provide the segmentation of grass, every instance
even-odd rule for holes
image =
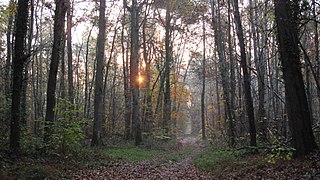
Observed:
[[[129,161],[134,161],[132,162],[147,160],[145,159],[150,159],[159,155],[164,154],[164,151],[156,150],[148,150],[143,148],[135,147],[118,147],[116,148],[110,148],[105,150],[106,155],[114,159],[124,160]]]
[[[210,148],[208,148],[208,149],[201,153],[195,157],[194,162],[195,166],[202,170],[208,170],[217,165],[221,165],[225,163],[226,162],[234,161],[236,158],[233,154],[232,152],[218,149]]]
[[[204,171],[210,172],[213,179],[225,179],[225,174],[232,174],[236,176],[247,172],[258,169],[266,165],[266,161],[264,157],[260,155],[253,155],[247,154],[247,152],[243,150],[231,151],[209,147],[206,150],[199,154],[195,157],[193,162],[196,167]]]

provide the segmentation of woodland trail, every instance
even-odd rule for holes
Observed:
[[[127,179],[125,180],[146,179],[165,179],[176,180],[180,179],[191,180],[204,180],[211,179],[209,175],[203,172],[199,171],[196,167],[192,165],[192,160],[195,155],[199,153],[202,149],[201,145],[197,143],[193,138],[187,138],[180,141],[180,145],[179,150],[173,152],[168,154],[164,154],[159,156],[152,159],[147,160],[139,162],[126,162],[118,163],[102,168],[98,170],[90,170],[79,172],[81,173],[77,175],[72,179],[105,179],[120,180]],[[179,160],[180,161],[174,162],[167,159],[167,157],[186,151],[187,148],[189,153],[188,153]]]

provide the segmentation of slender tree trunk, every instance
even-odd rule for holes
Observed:
[[[206,128],[205,121],[206,123],[205,110],[205,100],[206,80],[205,82],[206,74],[206,67],[205,69],[206,63],[206,37],[205,32],[206,34],[205,27],[205,18],[203,14],[203,52],[202,69],[202,84],[201,101],[201,114],[202,132],[202,139],[203,141],[206,140]]]
[[[223,97],[225,101],[224,105],[225,103],[226,120],[229,119],[229,131],[228,136],[229,134],[230,143],[229,141],[230,146],[233,146],[235,142],[234,135],[234,128],[233,119],[231,112],[230,102],[229,93],[229,87],[227,71],[225,48],[222,41],[223,41],[223,33],[221,29],[221,24],[220,17],[221,19],[220,12],[220,0],[218,0],[217,5],[218,5],[217,10],[215,10],[214,2],[213,0],[211,1],[212,17],[212,24],[214,29],[215,45],[216,46],[219,59],[219,68],[222,80]],[[216,18],[214,12],[217,11],[217,16]]]
[[[89,47],[91,35],[93,29],[93,25],[92,27],[89,31],[86,44],[86,48],[85,63],[85,94],[84,111],[84,117],[87,118],[89,117],[89,111],[88,113],[89,105],[89,95],[90,97],[89,90]]]
[[[172,18],[171,15],[171,11],[172,7],[171,6],[171,2],[167,2],[166,14],[165,21],[165,66],[164,77],[165,81],[164,98],[163,118],[163,128],[164,130],[168,135],[169,131],[169,124],[171,121],[171,93],[170,80],[170,76],[172,57],[171,37],[172,29],[171,24],[170,22]]]
[[[147,44],[147,40],[146,27],[146,23],[144,23],[143,28],[143,54],[145,65],[146,65],[145,70],[146,80],[145,78],[146,83],[145,88],[146,88],[145,97],[145,121],[144,119],[145,125],[145,130],[149,132],[151,130],[152,122],[152,96],[150,88],[151,80],[151,60],[148,59],[148,54],[147,49],[148,51]]]
[[[54,123],[55,115],[54,108],[56,104],[56,97],[55,99],[56,93],[57,75],[60,57],[62,49],[62,43],[64,32],[65,14],[67,9],[65,0],[56,0],[55,3],[56,3],[56,7],[54,19],[54,38],[51,59],[50,68],[47,89],[47,104],[46,115],[45,119],[47,123],[44,130],[45,130],[45,135],[44,139],[47,143],[51,134],[51,128],[53,121]]]
[[[20,138],[21,126],[20,128],[21,122],[21,92],[23,80],[23,72],[24,64],[26,61],[25,48],[26,50],[25,44],[25,40],[27,31],[28,9],[28,0],[18,0],[18,6],[16,19],[15,34],[13,66],[13,84],[12,97],[11,116],[10,139],[10,149],[13,154],[19,154],[20,150]]]
[[[95,81],[94,98],[94,117],[93,134],[91,144],[91,146],[97,146],[101,145],[102,124],[104,119],[103,115],[104,108],[103,110],[104,105],[103,98],[103,73],[105,54],[105,40],[106,20],[105,16],[106,4],[106,0],[100,0],[99,17],[99,32],[97,42],[97,47],[96,58],[97,62],[96,69],[96,77]]]
[[[246,60],[246,52],[245,48],[243,32],[240,15],[239,11],[238,0],[234,0],[234,8],[235,6],[234,13],[234,17],[236,25],[237,32],[239,43],[241,56],[241,64],[243,73],[244,85],[245,100],[246,108],[246,112],[248,116],[249,122],[250,141],[250,145],[252,146],[256,146],[256,131],[254,115],[253,101],[251,93],[250,81],[250,77]]]
[[[66,73],[65,66],[65,45],[66,43],[65,36],[62,37],[62,41],[61,50],[62,48],[61,55],[61,62],[60,69],[61,67],[60,72],[60,97],[61,99],[65,99],[66,95],[65,80],[65,71]]]
[[[7,30],[6,34],[7,48],[6,60],[5,75],[4,79],[5,81],[5,94],[6,100],[9,104],[11,97],[11,89],[12,85],[10,81],[11,73],[10,75],[11,70],[11,66],[12,50],[12,43],[11,38],[13,27],[12,28],[13,22],[13,16],[14,0],[10,0],[9,5],[9,13]]]
[[[72,54],[72,36],[71,32],[72,28],[73,4],[73,2],[69,2],[72,0],[66,0],[68,1],[67,8],[67,46],[68,72],[68,98],[70,102],[70,103],[74,103],[74,96],[73,77],[73,67],[72,63],[73,59]]]
[[[125,112],[124,114],[125,124],[125,139],[128,140],[130,139],[131,130],[130,126],[131,122],[131,115],[130,92],[128,78],[129,77],[128,72],[128,59],[126,55],[126,50],[124,37],[125,25],[125,19],[123,18],[122,22],[121,41],[122,54],[123,72],[123,77],[124,85],[123,83],[124,93]],[[124,11],[123,16],[127,15],[126,14],[125,8]]]
[[[231,123],[230,121],[229,124],[230,129],[233,128],[234,130],[231,130],[231,136],[235,136],[235,123],[237,123],[232,120],[236,120],[235,111],[235,96],[236,90],[235,92],[236,86],[235,67],[235,63],[234,56],[232,40],[231,27],[232,22],[231,19],[231,0],[228,0],[228,23],[227,27],[228,39],[229,60],[230,60],[230,111],[231,111],[230,113],[232,117]]]
[[[34,0],[31,0],[30,5],[30,20],[28,33],[27,48],[27,60],[24,65],[24,71],[22,87],[21,94],[21,123],[23,127],[26,127],[27,123],[27,119],[28,115],[27,110],[27,94],[29,71],[29,64],[32,59],[33,56],[31,55],[32,51],[32,44],[33,34],[34,16]]]

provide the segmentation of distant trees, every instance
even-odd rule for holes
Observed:
[[[0,5],[0,12],[1,28],[0,33],[7,38],[0,40],[0,100],[0,122],[11,126],[11,133],[7,132],[5,127],[0,129],[4,135],[10,137],[10,147],[14,151],[19,151],[19,137],[33,136],[47,141],[52,133],[49,129],[65,119],[76,119],[86,123],[80,126],[93,146],[97,146],[112,136],[123,136],[127,140],[135,139],[135,145],[141,144],[144,138],[149,140],[170,139],[187,134],[213,140],[226,141],[230,147],[265,144],[285,144],[291,140],[298,156],[303,156],[317,147],[315,143],[319,138],[319,62],[319,43],[317,11],[319,4],[315,1],[272,1],[251,0],[247,3],[237,0],[201,2],[189,0],[156,0],[106,1],[56,0],[55,2],[33,1],[18,1],[17,7],[12,0],[10,5]],[[69,104],[68,108],[61,108],[60,103]],[[277,36],[278,38],[280,54],[277,52]],[[21,11],[28,14],[21,17]],[[283,73],[279,63],[281,58]],[[23,119],[24,128],[20,128]],[[273,31],[277,25],[278,32]],[[28,134],[21,136],[21,132]]]

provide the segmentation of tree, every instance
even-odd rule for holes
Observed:
[[[95,81],[94,98],[94,116],[93,135],[92,137],[91,146],[99,146],[101,143],[102,123],[104,118],[103,115],[104,115],[103,110],[104,112],[103,105],[103,70],[104,66],[105,50],[105,39],[106,21],[105,14],[106,4],[106,0],[100,0],[99,17],[99,30],[97,42],[97,46],[96,59],[97,63],[96,68],[96,77]]]
[[[130,84],[132,100],[132,115],[133,133],[135,140],[135,144],[138,145],[140,144],[142,140],[140,124],[140,117],[139,113],[140,109],[139,102],[139,83],[138,79],[139,73],[139,8],[136,0],[132,0],[131,13],[131,39],[130,60]]]
[[[12,50],[12,42],[11,40],[12,30],[14,11],[13,9],[14,5],[14,0],[10,0],[9,5],[9,13],[7,30],[6,35],[7,39],[7,55],[6,60],[5,77],[5,91],[6,101],[9,102],[11,89],[10,77],[10,73]]]
[[[299,49],[298,42],[299,44],[298,19],[299,9],[298,0],[291,1],[289,0],[274,0],[275,8],[275,16],[277,25],[279,49],[281,57],[280,57],[282,66],[283,76],[285,87],[285,94],[287,105],[287,110],[289,121],[289,125],[292,137],[292,145],[295,149],[294,156],[300,157],[305,155],[318,148],[315,142],[311,124],[311,119],[302,75]]]
[[[124,33],[125,29],[125,24],[126,8],[124,8],[122,22],[121,21],[122,26],[121,35],[121,49],[122,53],[123,73],[123,84],[124,98],[125,110],[124,114],[125,124],[125,132],[124,132],[126,141],[127,140],[129,140],[131,132],[130,123],[131,125],[131,105],[130,100],[131,102],[129,85],[128,76],[129,72],[128,71],[128,56],[125,50],[126,49],[125,44],[125,37]],[[126,6],[127,1],[124,1],[124,6]]]
[[[206,128],[205,121],[206,123],[205,110],[205,100],[206,80],[205,82],[206,74],[206,39],[206,34],[205,21],[205,17],[203,14],[203,51],[202,68],[202,84],[201,101],[201,114],[202,132],[202,140],[206,140]]]
[[[171,122],[171,96],[170,77],[170,73],[172,58],[172,49],[171,42],[172,30],[171,21],[172,17],[171,13],[173,6],[174,1],[166,1],[166,6],[165,27],[165,68],[164,75],[165,81],[164,98],[163,119],[163,129],[165,130],[165,134],[169,132],[169,122]]]
[[[212,24],[214,31],[215,45],[216,47],[219,60],[219,68],[221,76],[222,85],[223,93],[223,97],[225,102],[226,110],[226,116],[229,120],[229,130],[230,146],[233,146],[235,142],[234,131],[234,125],[233,121],[234,117],[232,114],[230,101],[229,92],[229,84],[228,80],[225,50],[225,47],[223,41],[224,34],[221,28],[221,24],[220,5],[220,0],[218,0],[217,5],[218,5],[217,10],[215,9],[215,5],[213,0],[211,2],[212,20]],[[215,12],[216,10],[217,12],[217,16],[216,18]],[[217,92],[218,94],[218,89]]]
[[[56,104],[55,94],[56,90],[57,80],[57,75],[61,53],[62,41],[64,34],[65,15],[66,13],[67,8],[66,4],[66,0],[56,0],[55,2],[56,6],[54,20],[54,37],[52,50],[50,68],[47,89],[47,106],[45,119],[47,123],[45,127],[45,135],[44,140],[48,142],[49,140],[51,128],[50,127],[54,121],[54,108]]]
[[[20,130],[21,112],[21,92],[23,80],[23,74],[24,64],[27,58],[25,53],[26,47],[24,42],[26,37],[27,29],[28,6],[29,0],[18,0],[18,7],[16,19],[15,34],[13,66],[13,84],[12,97],[11,116],[10,139],[10,149],[14,154],[18,154],[20,150],[20,134],[21,128]]]
[[[249,122],[250,141],[250,145],[252,146],[256,146],[256,131],[254,115],[253,101],[251,93],[250,77],[246,60],[246,52],[245,48],[243,32],[241,20],[239,11],[238,0],[234,0],[234,17],[236,25],[238,39],[239,41],[240,51],[241,55],[240,56],[241,60],[240,62],[242,67],[244,84],[245,102],[246,108],[246,112],[248,116]]]
[[[72,60],[73,62],[72,53],[72,32],[71,34],[72,26],[73,7],[73,2],[69,2],[72,0],[66,0],[68,1],[67,8],[67,46],[68,72],[68,97],[70,102],[73,103],[74,99],[73,75],[73,71]]]

